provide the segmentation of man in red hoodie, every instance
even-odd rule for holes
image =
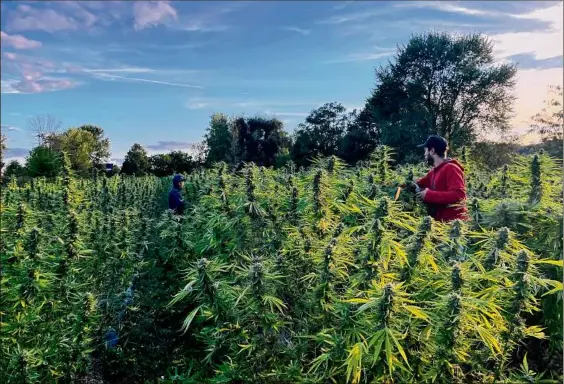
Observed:
[[[445,222],[457,219],[467,220],[467,209],[465,203],[466,195],[463,166],[455,160],[446,157],[448,146],[447,142],[443,137],[433,135],[428,137],[425,143],[419,146],[425,149],[425,160],[434,168],[427,175],[415,182],[420,188],[419,196],[429,209],[429,214],[436,220]]]

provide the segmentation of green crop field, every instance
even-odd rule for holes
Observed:
[[[515,156],[509,165],[495,172],[482,172],[473,165],[471,153],[459,156],[465,167],[470,221],[442,223],[427,218],[424,206],[407,190],[394,201],[397,185],[425,174],[424,167],[395,166],[389,149],[380,146],[371,159],[352,169],[335,158],[319,159],[308,169],[283,168],[276,170],[250,165],[230,170],[224,163],[189,175],[183,191],[188,205],[184,217],[170,215],[165,205],[172,178],[122,176],[83,178],[73,176],[67,159],[62,176],[55,180],[35,179],[19,187],[14,181],[2,192],[0,383],[103,383],[539,383],[562,382],[562,162],[547,155]]]

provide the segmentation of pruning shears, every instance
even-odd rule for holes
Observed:
[[[417,193],[417,194],[421,192],[421,189],[417,183],[413,182],[410,186],[411,188],[409,189],[414,189],[415,193]],[[397,201],[399,197],[402,190],[402,188],[401,186],[397,188],[394,198],[394,201]]]

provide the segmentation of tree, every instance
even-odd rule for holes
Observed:
[[[37,145],[43,145],[48,137],[59,134],[59,131],[62,124],[60,120],[53,116],[49,114],[42,115],[38,115],[28,118],[28,124],[29,130],[33,133],[37,140]]]
[[[5,150],[7,149],[6,142],[6,136],[5,136],[2,134],[0,134],[0,170],[4,168],[4,162],[3,162]]]
[[[204,138],[204,142],[207,149],[206,164],[210,165],[214,163],[223,161],[228,163],[231,159],[232,135],[230,131],[228,117],[223,114],[217,113],[211,116],[210,123]]]
[[[126,154],[124,162],[122,166],[121,172],[125,174],[140,176],[146,175],[150,169],[149,156],[148,158],[147,151],[139,144],[135,143]]]
[[[538,113],[531,118],[532,122],[532,127],[530,131],[541,135],[544,141],[548,141],[554,139],[562,141],[563,139],[563,125],[564,111],[562,102],[563,96],[563,90],[562,86],[550,86],[549,88],[550,100],[545,101],[545,107]]]
[[[150,168],[151,173],[158,177],[164,177],[173,174],[173,170],[171,166],[171,160],[169,154],[155,154],[149,158]]]
[[[16,180],[21,177],[25,176],[27,170],[16,160],[11,160],[7,165],[2,177],[3,184],[9,184],[10,181],[15,178]]]
[[[196,164],[192,158],[188,153],[180,151],[173,151],[169,153],[171,169],[176,173],[185,173],[183,174],[191,173],[196,166]]]
[[[150,172],[156,176],[161,177],[168,176],[175,173],[191,173],[197,165],[193,158],[188,153],[180,151],[171,151],[170,153],[164,154],[158,154],[154,155],[149,158],[150,168]]]
[[[509,121],[513,98],[511,91],[515,82],[516,68],[511,64],[494,64],[493,47],[488,39],[479,34],[456,36],[445,33],[430,33],[412,37],[406,46],[400,47],[394,62],[376,70],[376,86],[365,107],[371,110],[373,121],[380,126],[382,144],[398,149],[398,162],[414,156],[419,159],[421,153],[415,153],[417,144],[421,143],[430,134],[439,134],[447,139],[451,149],[474,142],[478,131],[506,131],[509,127]]]
[[[255,117],[249,118],[239,117],[234,120],[231,125],[233,163],[246,162],[253,162],[259,165],[268,167],[275,165],[276,157],[280,150],[289,144],[289,139],[286,133],[283,129],[283,124],[280,120],[276,119],[261,117]]]
[[[95,144],[91,156],[92,164],[97,168],[101,168],[110,156],[110,140],[104,137],[104,130],[100,127],[94,125],[90,125],[86,124],[79,127],[79,129],[92,133],[95,139]]]
[[[32,149],[27,157],[25,166],[28,176],[33,177],[56,177],[60,172],[61,167],[59,154],[55,151],[45,146],[40,145]]]
[[[45,142],[48,148],[58,152],[66,152],[69,158],[73,170],[79,175],[87,175],[93,166],[93,162],[94,154],[98,145],[95,135],[90,131],[78,128],[71,128],[60,134],[52,135],[45,138]]]
[[[369,156],[376,148],[380,142],[380,133],[377,124],[372,120],[370,110],[365,108],[358,113],[355,109],[350,116],[351,121],[347,128],[347,132],[341,142],[338,156],[352,165],[359,161],[366,160]]]
[[[301,167],[309,164],[314,157],[321,156],[325,157],[338,154],[339,147],[351,122],[352,115],[346,113],[346,109],[341,103],[333,102],[324,105],[317,109],[313,110],[303,123],[299,124],[295,133],[295,137],[292,149],[292,160]]]

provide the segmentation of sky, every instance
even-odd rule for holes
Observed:
[[[433,31],[460,33],[483,33],[492,39],[496,61],[513,61],[518,67],[515,110],[512,125],[520,134],[527,130],[529,117],[542,109],[548,86],[563,84],[563,5],[562,1],[290,1],[122,1],[1,1],[1,100],[0,117],[2,132],[7,138],[7,159],[23,159],[35,143],[27,121],[34,115],[50,114],[61,120],[64,128],[88,124],[101,126],[111,141],[112,158],[118,163],[134,142],[143,145],[150,154],[187,149],[194,143],[201,141],[213,113],[277,116],[290,133],[314,109],[327,102],[338,101],[349,109],[361,108],[375,84],[374,68],[392,61],[398,45],[406,44],[412,34]]]

